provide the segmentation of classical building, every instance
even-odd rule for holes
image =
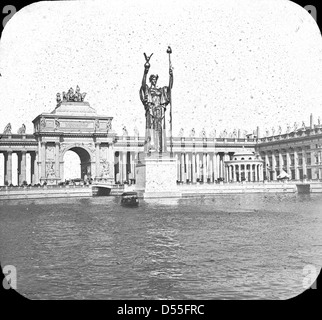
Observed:
[[[260,159],[259,155],[249,150],[245,150],[238,152],[234,153],[234,154],[230,160],[225,161],[225,166],[226,170],[225,181],[231,182],[244,181],[256,182],[257,181],[263,181],[263,163],[264,161]]]
[[[0,184],[13,182],[13,172],[17,172],[17,182],[20,186],[24,181],[28,181],[32,184],[41,183],[56,184],[65,180],[64,173],[64,157],[67,151],[73,151],[80,157],[81,179],[91,178],[98,181],[120,183],[136,179],[135,170],[139,152],[144,152],[144,138],[137,133],[130,135],[124,127],[122,135],[117,135],[112,129],[112,117],[98,115],[88,102],[83,101],[85,94],[80,94],[78,87],[75,94],[70,90],[67,94],[63,93],[63,101],[58,94],[56,108],[50,113],[42,113],[33,120],[34,134],[26,134],[26,128],[23,124],[16,135],[12,133],[10,124],[7,125],[0,139],[0,152],[2,156],[0,167],[3,173],[3,180]],[[241,136],[240,130],[229,135],[225,133],[217,137],[213,132],[209,138],[204,129],[200,137],[195,137],[194,131],[187,137],[182,134],[172,139],[174,156],[177,161],[176,180],[183,183],[207,182],[212,183],[221,180],[225,182],[276,180],[278,176],[283,170],[288,173],[293,180],[322,178],[322,164],[321,160],[322,144],[322,128],[320,124],[314,125],[312,115],[309,127],[303,126],[287,133],[259,137],[259,128],[255,134]],[[13,154],[16,154],[17,166],[13,166]],[[170,140],[168,136],[166,145],[170,146]]]
[[[259,140],[256,146],[256,150],[264,161],[264,176],[272,180],[276,180],[278,175],[284,170],[293,180],[310,179],[314,180],[322,178],[322,164],[321,160],[322,144],[322,127],[319,120],[317,125],[313,123],[313,117],[311,114],[310,121],[310,126],[305,126],[304,122],[302,127],[289,132],[259,139]]]

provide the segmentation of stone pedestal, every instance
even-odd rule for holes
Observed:
[[[135,189],[138,193],[138,194],[144,198],[154,198],[181,197],[181,193],[176,183],[177,171],[177,164],[175,158],[171,158],[169,153],[152,153],[151,155],[145,154],[139,154],[138,161],[136,168],[136,182]]]

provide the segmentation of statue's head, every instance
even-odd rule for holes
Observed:
[[[158,75],[151,74],[149,78],[150,83],[154,85],[156,84],[158,79]]]

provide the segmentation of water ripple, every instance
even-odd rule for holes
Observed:
[[[265,195],[255,194],[251,195],[221,195],[182,199],[153,199],[141,202],[138,209],[121,208],[118,198],[110,197],[78,199],[51,199],[3,201],[0,208],[0,257],[2,265],[10,264],[17,266],[18,278],[18,291],[29,298],[38,299],[237,299],[286,299],[303,292],[303,266],[313,264],[319,270],[322,264],[322,213],[322,195],[269,194]]]

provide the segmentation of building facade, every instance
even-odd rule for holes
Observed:
[[[73,151],[80,157],[81,175],[82,179],[90,178],[97,181],[112,183],[136,182],[135,169],[138,158],[138,154],[144,151],[144,137],[137,135],[128,135],[125,128],[122,135],[117,135],[112,129],[112,117],[98,115],[88,102],[67,100],[58,102],[56,109],[49,113],[42,113],[33,120],[34,134],[26,134],[24,125],[17,134],[13,134],[9,123],[0,138],[0,152],[2,156],[0,167],[2,171],[3,181],[0,185],[13,183],[13,174],[16,170],[17,184],[20,185],[28,181],[32,184],[42,183],[57,184],[65,180],[64,173],[64,157],[67,151]],[[173,155],[177,161],[177,181],[181,183],[191,183],[204,182],[213,183],[222,181],[231,183],[245,181],[254,182],[266,180],[277,180],[278,175],[284,170],[293,180],[310,179],[322,179],[322,164],[321,160],[322,144],[322,125],[314,125],[311,115],[311,122],[309,127],[303,127],[287,133],[268,136],[260,138],[257,129],[257,135],[248,135],[242,138],[238,135],[227,137],[207,137],[205,133],[200,138],[193,135],[188,136],[172,137]],[[13,163],[14,153],[16,158],[16,167]],[[166,143],[170,146],[169,136]]]

